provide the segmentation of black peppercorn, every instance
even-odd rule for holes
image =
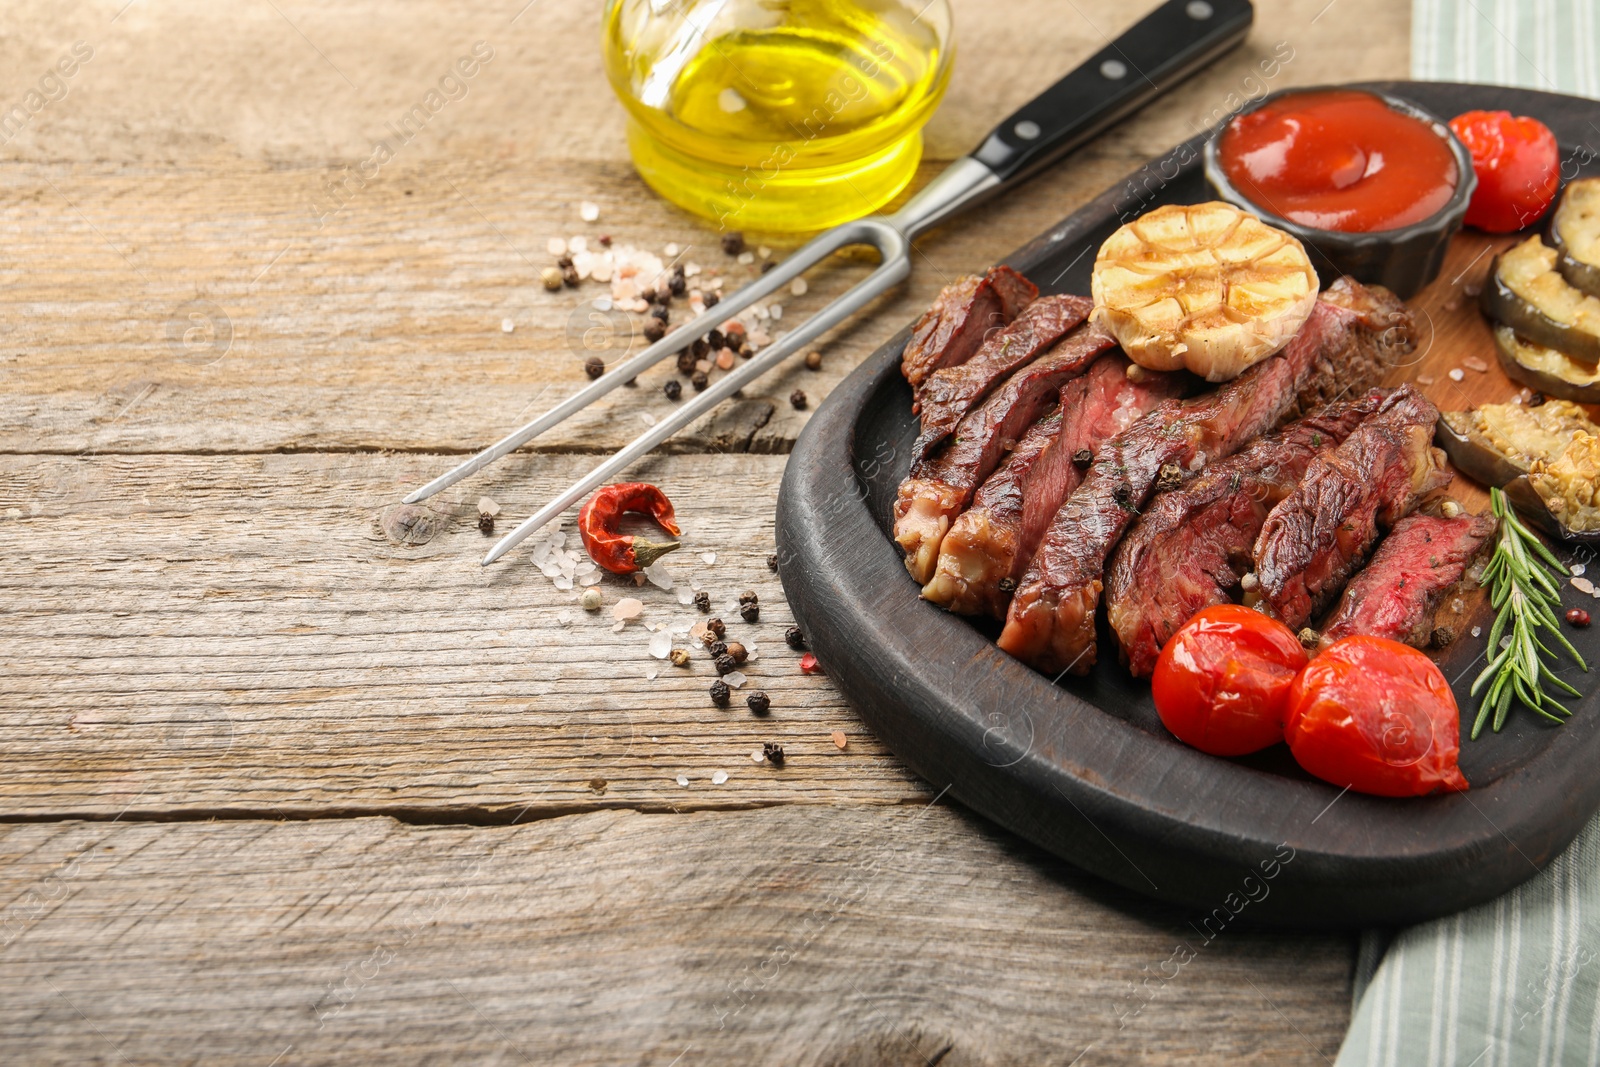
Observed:
[[[586,359],[584,366],[585,372],[590,379],[597,379],[605,373],[605,365],[602,359],[597,356],[591,356]]]
[[[775,554],[769,554],[767,558],[767,565],[770,571],[777,574],[778,568],[778,556]]]
[[[782,766],[785,759],[784,751],[782,745],[768,742],[763,744],[763,755],[766,760],[776,766]]]
[[[706,335],[705,340],[709,349],[713,350],[722,348],[727,344],[727,340],[724,334],[719,330],[713,329]]]
[[[1093,452],[1088,448],[1081,448],[1075,452],[1072,458],[1074,465],[1080,469],[1084,469],[1090,466],[1093,460]]]
[[[714,658],[727,653],[728,647],[724,641],[720,640],[716,640],[709,643],[707,647],[710,655]]]
[[[558,268],[565,269],[574,267],[574,262],[571,254],[563,254],[556,260]]]
[[[495,528],[495,519],[494,515],[487,512],[481,512],[478,521],[478,527],[483,534],[488,535],[492,535]]]
[[[742,664],[748,659],[748,651],[745,646],[738,642],[731,642],[726,645],[726,654],[730,656],[736,664]]]
[[[579,286],[581,280],[578,275],[575,268],[570,266],[562,269],[562,281],[568,287],[575,288]]]
[[[740,615],[746,623],[758,623],[760,610],[758,603],[752,602],[740,605]]]
[[[706,621],[706,625],[708,632],[714,635],[716,639],[720,640],[726,637],[726,626],[720,618],[713,618]]]
[[[714,665],[719,675],[726,675],[736,670],[737,665],[733,657],[724,652],[713,659]]]
[[[775,261],[768,260],[762,263],[760,270],[760,274],[764,274],[772,270],[777,265]]]
[[[696,357],[690,348],[686,348],[679,351],[676,358],[676,365],[679,372],[684,375],[691,375],[695,369]]]
[[[656,291],[653,287],[643,290],[639,295],[640,299],[644,300],[648,304],[652,304],[656,301],[657,295]]]
[[[1161,466],[1156,485],[1157,491],[1168,491],[1180,487],[1183,480],[1183,470],[1176,464],[1168,463]]]
[[[682,391],[681,382],[676,379],[669,379],[663,385],[663,390],[668,399],[676,401],[681,397]]]
[[[743,233],[739,231],[731,231],[721,236],[721,247],[724,253],[730,256],[737,256],[745,250],[745,239]]]
[[[691,344],[690,348],[694,360],[702,359],[707,357],[711,350],[705,338],[697,338]]]
[[[822,364],[822,357],[820,352],[816,351],[812,351],[807,353],[804,359],[804,363],[807,369],[813,371],[821,370]]]
[[[681,296],[685,293],[687,286],[685,275],[681,265],[676,267],[669,280],[669,288],[671,293],[675,296]]]
[[[806,642],[802,632],[798,626],[791,626],[786,629],[784,636],[787,645],[792,649],[799,651],[805,650],[806,646]]]
[[[662,339],[666,331],[665,325],[661,319],[651,316],[646,319],[642,332],[647,341],[653,343]]]
[[[1434,648],[1444,648],[1453,643],[1456,637],[1455,631],[1450,626],[1441,626],[1434,629],[1431,634],[1431,642]]]
[[[1527,406],[1532,407],[1542,406],[1546,400],[1545,396],[1539,392],[1533,392],[1527,402]]]
[[[694,597],[694,603],[697,609],[703,613],[709,612],[710,608],[710,598],[707,592],[702,590],[696,593]]]
[[[728,685],[719,679],[711,683],[709,690],[712,701],[717,707],[726,707],[730,705],[731,691]]]
[[[703,297],[703,303],[706,308],[710,308],[716,306],[720,301],[720,295],[714,291],[710,291],[705,293]]]
[[[747,603],[754,603],[758,602],[758,595],[752,590],[747,589],[741,592],[738,597],[738,602],[741,606]]]
[[[803,410],[807,407],[808,401],[806,394],[802,390],[796,389],[791,394],[789,399],[793,408],[797,410]]]
[[[649,315],[660,320],[664,323],[668,322],[670,313],[667,307],[661,303],[650,308]]]
[[[765,716],[770,710],[770,699],[764,691],[757,690],[749,694],[746,702],[752,713],[759,716]]]
[[[691,383],[696,391],[703,391],[708,387],[709,381],[707,373],[702,370],[696,370],[691,376]]]

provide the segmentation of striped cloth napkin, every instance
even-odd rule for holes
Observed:
[[[1397,933],[1371,932],[1363,936],[1357,962],[1355,1011],[1335,1067],[1546,1067],[1550,1065],[1600,1065],[1600,862],[1600,823],[1597,819],[1549,868],[1494,902]],[[1412,75],[1418,79],[1503,84],[1600,98],[1600,0],[1413,0]]]

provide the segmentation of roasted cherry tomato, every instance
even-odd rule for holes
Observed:
[[[1161,651],[1152,676],[1153,697],[1162,722],[1179,739],[1207,753],[1220,756],[1244,755],[1283,740],[1283,717],[1291,684],[1308,657],[1297,638],[1285,625],[1251,609],[1235,605],[1222,605],[1204,609],[1176,632]]]
[[[1333,643],[1298,674],[1291,691],[1284,735],[1296,760],[1308,772],[1331,783],[1374,795],[1399,797],[1468,789],[1468,783],[1459,768],[1459,710],[1448,684],[1437,666],[1423,653],[1392,640],[1355,635]]]
[[[1468,111],[1451,120],[1450,127],[1470,152],[1478,183],[1465,216],[1465,223],[1490,232],[1503,233],[1523,229],[1543,216],[1555,198],[1559,187],[1559,147],[1551,130],[1532,117],[1515,117],[1505,111]]]

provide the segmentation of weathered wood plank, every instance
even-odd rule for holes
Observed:
[[[673,816],[609,811],[506,828],[406,827],[382,818],[301,823],[62,823],[0,827],[0,1059],[20,1063],[218,1064],[437,1063],[914,1065],[1323,1063],[1336,1050],[1346,1019],[1352,943],[1343,937],[1258,934],[1229,925],[1207,943],[1181,914],[1137,902],[942,804],[853,810],[792,808]]]
[[[803,675],[782,636],[792,622],[777,578],[766,566],[780,456],[659,457],[638,470],[670,493],[685,531],[684,548],[667,560],[681,583],[701,583],[733,636],[759,648],[732,709],[714,708],[706,692],[716,673],[702,647],[687,671],[649,656],[647,626],[705,618],[669,592],[608,574],[600,586],[608,608],[590,617],[520,550],[500,566],[478,567],[489,540],[476,529],[476,499],[487,492],[504,506],[502,531],[582,470],[586,457],[516,456],[432,503],[402,535],[395,510],[400,489],[438,470],[442,457],[290,454],[235,457],[0,457],[0,735],[0,813],[10,817],[113,816],[132,803],[132,812],[297,814],[355,811],[410,813],[410,817],[496,819],[592,807],[743,807],[784,802],[903,802],[925,791],[873,740],[825,677]],[[626,594],[645,601],[643,618],[613,634],[609,606]],[[761,596],[761,621],[747,625],[728,606],[747,587]],[[790,758],[781,770],[749,758],[766,741],[782,742]],[[771,695],[771,717],[754,718],[742,697],[757,687]],[[836,729],[851,739],[843,753],[829,739]]]
[[[186,4],[135,8],[107,27],[86,7],[59,21],[64,41],[86,33],[102,43],[60,100],[0,149],[0,214],[11,266],[0,270],[0,452],[265,451],[287,449],[473,450],[583,384],[581,331],[567,328],[599,287],[548,294],[537,284],[550,236],[608,233],[642,247],[695,246],[688,258],[726,267],[711,228],[656,201],[624,161],[621,114],[598,69],[595,5],[540,4],[510,27],[503,11],[482,3],[458,19],[425,10],[396,21],[359,5],[333,12],[294,3],[249,14],[251,32],[221,31],[222,12]],[[829,343],[822,373],[792,367],[752,389],[776,408],[753,447],[784,451],[805,420],[784,401],[797,386],[815,399],[924,306],[944,281],[1002,256],[1250,91],[1394,73],[1405,62],[1404,7],[1371,0],[1339,0],[1337,22],[1312,0],[1265,7],[1249,45],[1067,163],[921,244],[913,281]],[[928,134],[935,160],[964,152],[995,121],[1136,16],[1126,5],[1098,0],[1028,22],[1029,31],[975,3],[957,4],[961,52],[951,93]],[[456,54],[481,37],[500,44],[467,93],[369,179],[359,173],[371,145]],[[545,449],[612,449],[666,409],[662,369],[540,441]],[[863,272],[838,263],[817,272],[809,294],[784,301],[787,322],[816,308]],[[0,40],[20,70],[42,69],[55,53],[25,33]],[[284,79],[251,84],[249,109],[238,106],[238,69],[281,69]],[[169,63],[174,37],[208,42],[194,66]],[[580,223],[576,205],[589,198],[603,207],[599,223]],[[679,449],[715,449],[714,436],[685,436]],[[1267,80],[1259,64],[1293,55]],[[729,285],[755,270],[731,266]],[[599,354],[620,356],[620,338]]]

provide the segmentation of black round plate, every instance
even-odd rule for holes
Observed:
[[[780,489],[776,530],[783,584],[796,616],[831,677],[887,745],[919,774],[970,807],[1061,857],[1131,890],[1200,909],[1202,936],[1237,917],[1274,924],[1332,927],[1408,923],[1461,909],[1511,889],[1553,860],[1600,806],[1600,694],[1591,675],[1566,674],[1587,693],[1562,728],[1541,727],[1529,713],[1513,713],[1503,733],[1462,745],[1462,766],[1473,787],[1467,794],[1393,801],[1341,791],[1300,773],[1282,746],[1243,760],[1216,759],[1180,744],[1161,728],[1145,685],[1106,655],[1089,677],[1051,679],[1012,659],[993,644],[994,631],[923,602],[888,534],[896,486],[906,476],[915,423],[897,364],[909,327],[862,364],[819,408],[796,445]],[[1093,250],[1123,221],[1160,204],[1210,199],[1200,168],[1202,138],[1195,138],[1129,177],[1006,260],[1048,292],[1087,292]],[[1442,83],[1387,82],[1370,85],[1447,116],[1480,107],[1537,116],[1554,129],[1567,159],[1600,124],[1600,103],[1532,91]],[[1440,660],[1464,710],[1483,642],[1463,639]],[[1600,662],[1600,634],[1568,631],[1591,664]]]

